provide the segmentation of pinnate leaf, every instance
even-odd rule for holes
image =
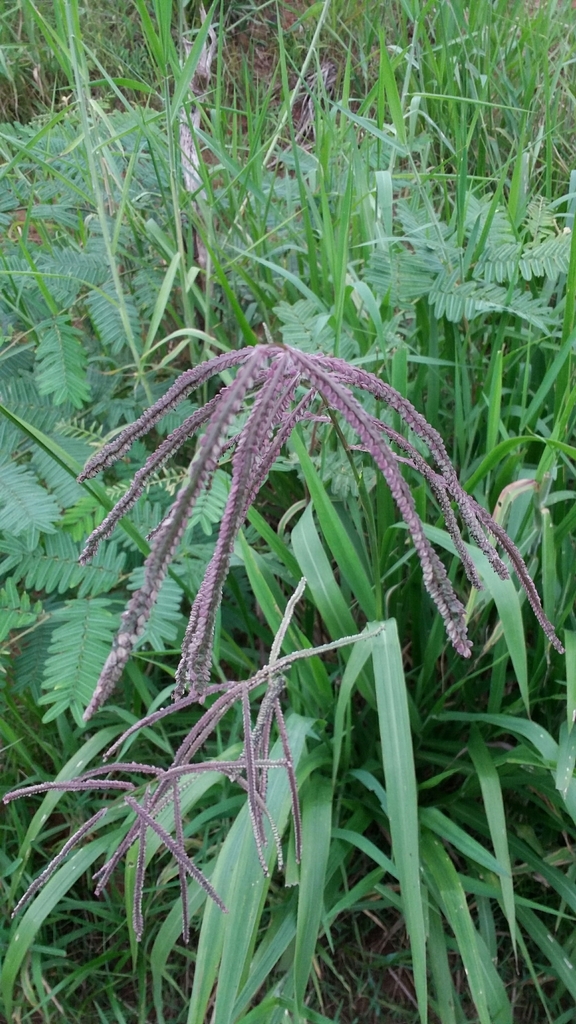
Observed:
[[[82,715],[91,698],[102,667],[109,652],[119,618],[111,612],[109,600],[100,598],[92,599],[78,598],[67,603],[54,614],[54,621],[57,625],[53,632],[44,674],[43,688],[46,692],[40,699],[39,704],[51,705],[42,721],[51,721],[67,710],[71,710],[78,725],[83,724]]]
[[[0,589],[0,641],[4,640],[11,631],[26,628],[35,622],[42,610],[41,602],[32,603],[28,595],[18,593],[13,578],[6,579],[4,588]]]
[[[54,524],[60,514],[56,500],[37,483],[35,477],[25,466],[7,462],[0,465],[0,529],[17,536],[27,533],[31,548],[37,543],[38,531],[50,533],[55,530]]]
[[[55,404],[60,405],[67,401],[77,408],[81,408],[90,397],[90,391],[86,377],[86,355],[81,342],[81,333],[69,323],[65,317],[58,317],[41,325],[36,329],[41,340],[36,353],[38,371],[37,378],[40,393],[44,395],[52,395]]]
[[[78,562],[80,549],[69,534],[59,532],[46,536],[42,547],[29,551],[24,543],[0,540],[0,552],[7,551],[7,556],[0,564],[0,574],[14,570],[14,581],[24,580],[27,590],[63,593],[79,585],[79,597],[92,596],[109,590],[117,583],[126,555],[119,553],[115,542],[100,550],[91,564],[82,567]]]

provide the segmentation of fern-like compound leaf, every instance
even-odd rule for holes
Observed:
[[[0,530],[18,536],[26,534],[30,549],[37,545],[39,532],[52,533],[55,529],[54,524],[60,514],[57,501],[38,484],[33,473],[25,467],[11,462],[0,464]]]
[[[1,394],[3,403],[13,410],[17,410],[19,417],[45,433],[51,432],[58,418],[58,412],[53,403],[48,397],[40,394],[36,383],[31,374],[27,373],[17,376],[13,375],[7,380],[2,382]],[[22,435],[18,432],[18,441],[22,443]]]
[[[208,488],[200,495],[194,508],[190,520],[190,526],[199,525],[205,536],[211,536],[213,526],[221,521],[230,489],[230,477],[222,470],[217,470]]]
[[[162,651],[167,647],[172,647],[180,629],[184,627],[185,621],[180,611],[180,607],[182,599],[182,589],[171,577],[165,577],[159,590],[157,600],[152,610],[144,632],[135,646],[139,648],[145,644],[149,645],[153,650]],[[144,566],[139,566],[132,572],[128,586],[131,591],[138,590],[144,583]],[[100,549],[97,559],[102,553]]]
[[[70,709],[78,725],[82,724],[82,715],[92,696],[102,667],[107,657],[119,618],[110,611],[110,601],[103,598],[90,599],[80,598],[68,602],[55,612],[53,619],[56,626],[52,634],[42,687],[45,692],[40,699],[39,704],[50,706],[43,719],[47,723]]]
[[[30,464],[36,472],[38,478],[53,495],[62,509],[66,509],[74,505],[86,493],[60,464],[56,462],[48,452],[39,448],[34,448]],[[70,439],[57,434],[52,434],[54,440],[63,448],[71,449]],[[79,461],[86,457],[87,445],[76,445],[76,451],[71,452]]]
[[[35,701],[39,698],[41,691],[41,682],[49,648],[53,626],[52,619],[47,617],[31,628],[27,626],[25,635],[19,637],[17,652],[14,661],[14,674],[12,686],[12,692],[16,694],[26,692],[30,693]]]
[[[86,304],[95,331],[105,348],[115,355],[119,354],[126,344],[126,332],[121,318],[118,300],[113,282],[107,281],[100,289],[91,291],[86,300]],[[138,312],[130,295],[126,294],[124,298],[126,309],[132,328],[133,336],[138,337],[141,332],[141,326]]]
[[[438,275],[429,293],[429,300],[433,307],[437,318],[446,317],[450,322],[458,323],[464,318],[470,320],[479,315],[496,312],[509,312],[525,320],[543,332],[548,329],[553,312],[540,300],[532,297],[530,293],[514,289],[510,295],[508,289],[496,284],[490,284],[477,280],[460,281],[459,271],[455,270],[450,273],[444,272]]]
[[[72,246],[67,246],[60,248],[54,248],[49,254],[45,254],[42,259],[42,269],[45,274],[55,276],[74,281],[77,285],[76,291],[83,285],[99,286],[108,278],[109,270],[105,257],[82,251]],[[35,211],[40,207],[36,206]],[[55,206],[51,206],[52,211]]]
[[[365,279],[381,296],[386,297],[392,306],[407,307],[430,292],[434,278],[429,266],[420,256],[400,246],[389,252],[375,251],[370,259],[365,274]]]
[[[329,324],[330,315],[328,311],[323,312],[319,310],[318,304],[309,299],[304,299],[292,304],[282,301],[273,309],[281,322],[280,331],[285,344],[298,348],[306,352],[314,352],[319,350],[327,354],[331,354],[334,347],[334,331]],[[342,357],[347,358],[358,353],[349,353],[344,352]]]
[[[51,395],[55,404],[60,405],[67,401],[77,408],[81,408],[90,397],[90,390],[86,377],[86,354],[82,344],[82,333],[72,326],[65,317],[57,317],[38,325],[37,332],[40,338],[40,343],[36,352],[38,387],[41,395]]]
[[[42,546],[30,551],[25,542],[20,542],[15,538],[0,539],[0,553],[5,552],[7,557],[0,562],[0,575],[11,572],[16,583],[24,579],[26,589],[32,591],[43,591],[48,594],[55,592],[61,595],[79,586],[78,597],[86,597],[108,592],[117,583],[125,561],[125,555],[118,551],[117,545],[113,543],[100,551],[90,566],[83,567],[78,564],[79,547],[68,533],[58,531],[44,537]]]
[[[0,642],[4,641],[9,635],[13,631],[29,628],[38,618],[42,611],[42,602],[31,602],[29,595],[18,593],[14,579],[10,578],[5,581],[5,585],[0,591]]]
[[[545,277],[554,280],[561,274],[567,273],[569,264],[571,237],[569,233],[546,238],[540,243],[523,247],[517,243],[510,243],[499,247],[488,246],[484,252],[474,271],[474,277],[483,279],[487,282],[505,283],[513,279],[519,270],[524,281]]]
[[[525,280],[529,280],[533,277],[547,277],[554,280],[561,274],[567,274],[570,260],[571,234],[567,233],[549,238],[537,245],[523,250],[519,265],[520,271]]]

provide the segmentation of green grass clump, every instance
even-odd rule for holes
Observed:
[[[150,866],[143,900],[144,934],[137,943],[131,909],[139,862],[133,847],[100,901],[92,896],[91,874],[112,854],[131,823],[120,794],[52,791],[7,805],[0,858],[4,904],[11,907],[82,823],[107,805],[107,813],[20,917],[3,920],[0,994],[7,1019],[214,1023],[402,1021],[565,1024],[574,1020],[576,676],[574,457],[576,238],[575,68],[570,7],[567,3],[393,4],[381,12],[362,2],[216,4],[202,29],[197,6],[138,0],[133,8],[24,0],[4,10],[5,40],[0,68],[0,670],[0,728],[5,789],[79,777],[133,723],[168,704],[189,610],[215,546],[230,484],[230,459],[224,457],[188,526],[152,616],[112,700],[87,728],[82,720],[129,595],[141,584],[147,534],[161,521],[186,476],[194,443],[155,475],[136,506],[89,567],[77,563],[85,539],[121,496],[148,455],[195,408],[191,397],[96,482],[74,480],[85,461],[151,405],[189,365],[272,337],[304,351],[338,356],[388,381],[439,430],[465,490],[494,515],[520,550],[567,652],[561,657],[542,635],[516,582],[498,579],[474,544],[467,548],[486,589],[468,598],[467,621],[474,648],[468,662],[452,652],[389,492],[352,430],[326,415],[301,424],[272,470],[237,541],[216,626],[213,679],[247,679],[265,664],[288,601],[303,574],[309,583],[284,639],[283,655],[361,632],[368,621],[386,621],[386,630],[372,640],[293,664],[283,699],[302,804],[303,854],[298,866],[283,773],[271,773],[269,807],[283,834],[285,870],[261,874],[244,791],[217,771],[195,776],[182,793],[185,850],[228,902],[225,916],[193,880],[188,889],[192,941],[182,943],[179,868],[169,856]],[[193,705],[141,732],[123,757],[166,767],[203,710]],[[193,114],[192,83],[211,20],[216,36],[211,72],[198,105],[198,191],[183,189],[178,125]],[[460,595],[468,590],[441,510],[426,480],[403,464],[417,510]],[[203,749],[206,758],[238,758],[244,729],[242,708],[230,708]],[[337,69],[333,95],[310,76],[329,60]],[[315,130],[298,135],[303,98],[311,98]],[[365,409],[398,430],[400,421],[366,396]],[[208,384],[193,400],[202,405],[215,395]],[[146,857],[151,862],[159,837],[149,834]]]

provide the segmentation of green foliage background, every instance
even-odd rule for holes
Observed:
[[[145,901],[146,933],[138,947],[130,926],[134,857],[100,902],[91,897],[90,873],[124,833],[127,813],[119,802],[17,921],[3,920],[0,992],[8,1020],[239,1022],[418,1020],[447,1024],[575,1020],[576,687],[574,421],[576,137],[573,13],[566,2],[364,4],[361,0],[285,5],[234,2],[212,10],[218,45],[198,133],[204,190],[193,199],[182,188],[177,126],[205,35],[195,6],[155,0],[120,14],[104,1],[85,9],[74,0],[18,0],[5,14],[0,66],[0,680],[0,732],[5,788],[80,774],[127,725],[168,700],[188,607],[212,552],[230,478],[224,464],[195,512],[144,638],[112,703],[86,728],[81,722],[128,595],[139,583],[146,534],[159,522],[186,471],[192,448],[162,472],[90,567],[77,566],[82,542],[121,494],[148,452],[143,441],[98,483],[76,484],[75,476],[91,453],[159,396],[189,363],[262,339],[264,325],[288,344],[341,356],[382,375],[419,408],[443,436],[465,487],[501,521],[522,551],[567,651],[564,659],[550,649],[514,584],[496,580],[478,551],[470,549],[487,588],[467,603],[474,656],[465,664],[450,650],[386,488],[348,431],[317,423],[295,435],[251,512],[235,554],[216,637],[215,673],[241,679],[260,666],[297,580],[308,577],[307,596],[285,641],[285,652],[360,631],[368,620],[388,620],[379,640],[292,669],[286,696],[303,806],[304,857],[295,865],[286,782],[272,779],[269,804],[286,842],[287,868],[265,879],[259,870],[243,794],[213,772],[186,788],[186,831],[190,852],[232,908],[227,918],[191,883],[192,943],[181,944],[176,867],[162,859]],[[9,906],[101,800],[92,794],[50,795],[9,805],[3,818],[0,868],[3,902]],[[297,74],[324,57],[337,63],[335,99],[317,93],[314,145],[298,145],[288,110]],[[170,719],[138,739],[138,756],[163,764],[199,712],[190,710],[185,724]],[[420,513],[460,584],[461,573],[440,515],[425,485],[407,468]],[[238,748],[242,717],[232,712],[206,754],[230,758]],[[165,434],[194,409],[190,400],[158,426]],[[198,268],[196,231],[207,251],[206,268]],[[191,59],[180,52],[183,35],[194,43]]]

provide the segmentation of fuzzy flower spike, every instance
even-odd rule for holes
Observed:
[[[301,650],[280,658],[279,653],[297,602],[304,592],[306,580],[302,579],[288,603],[270,654],[269,663],[247,680],[208,688],[207,695],[223,690],[184,738],[169,769],[132,761],[117,761],[89,770],[77,778],[35,785],[16,790],[4,796],[4,803],[23,797],[50,792],[111,792],[116,798],[112,808],[117,815],[117,797],[122,794],[125,807],[135,815],[135,821],[128,823],[125,834],[105,863],[94,875],[97,896],[102,893],[116,867],[135,843],[139,843],[133,898],[133,928],[138,941],[145,925],[142,910],[146,873],[146,842],[148,833],[153,832],[177,863],[182,909],[182,936],[187,943],[189,935],[188,892],[189,879],[198,884],[224,913],[227,909],[209,879],[189,856],[184,829],[181,795],[193,777],[206,772],[218,772],[245,790],[258,859],[265,874],[270,874],[265,825],[267,821],[280,870],[283,865],[281,837],[266,805],[269,771],[280,769],[286,771],[291,799],[295,856],[299,863],[301,852],[301,822],[295,768],[280,699],[286,683],[286,672],[298,660],[327,652],[358,641],[369,641],[382,630],[383,626],[315,648]],[[236,760],[195,760],[205,742],[234,703],[241,703],[244,735],[244,750]],[[77,830],[27,890],[14,909],[13,916],[23,909],[63,863],[68,854],[88,833],[101,827],[108,808],[104,806]],[[137,732],[190,705],[197,698],[189,696],[152,713],[126,730],[106,753],[105,761]],[[251,693],[265,685],[254,726],[250,704]],[[283,756],[273,758],[270,746],[271,731],[275,723]],[[166,816],[158,818],[167,807],[173,809],[174,835],[165,828]],[[113,778],[119,774],[127,778]]]
[[[539,597],[520,553],[506,533],[461,486],[439,435],[407,400],[373,374],[328,356],[306,354],[285,346],[269,344],[227,353],[184,373],[158,402],[89,461],[80,479],[87,479],[120,459],[136,439],[149,432],[161,418],[190,393],[220,373],[236,368],[236,377],[162,442],[135,476],[132,486],[88,540],[81,560],[90,561],[98,547],[137,500],[152,473],[193,436],[200,435],[187,479],[165,518],[153,533],[142,586],[132,597],[84,718],[88,719],[110,695],[146,623],[198,497],[209,485],[221,457],[233,449],[231,485],[214,552],[194,601],[183,645],[173,704],[149,715],[129,728],[105,754],[106,761],[140,730],[209,697],[215,697],[182,741],[168,769],[131,761],[116,761],[90,770],[78,778],[33,786],[7,794],[4,801],[53,790],[93,790],[123,801],[130,815],[123,838],[95,877],[100,894],[123,856],[138,842],[132,921],[137,939],[142,935],[147,836],[152,832],[176,861],[181,891],[183,937],[189,938],[188,885],[191,879],[225,912],[225,906],[209,879],[187,854],[180,794],[194,777],[206,771],[217,771],[244,789],[261,869],[268,873],[266,824],[281,867],[281,838],[266,805],[269,772],[279,768],[287,773],[291,797],[296,859],[300,858],[301,828],[295,768],[280,699],[286,684],[286,672],[295,661],[376,635],[367,632],[320,647],[279,657],[284,636],[305,584],[303,579],[288,604],[267,665],[247,680],[210,684],[214,625],[236,537],[257,494],[295,425],[309,417],[318,418],[327,408],[353,428],[360,448],[369,454],[387,482],[422,565],[424,583],[443,617],[451,643],[463,657],[471,656],[463,609],[442,563],[426,537],[401,467],[407,464],[428,482],[471,584],[479,589],[481,582],[461,536],[454,505],[470,535],[502,579],[508,577],[508,570],[488,538],[491,534],[510,559],[537,618],[551,644],[562,653],[562,647],[542,609]],[[236,702],[241,706],[244,738],[243,751],[235,761],[206,761],[198,758],[207,739]],[[107,811],[105,806],[80,827],[23,896],[14,913],[28,903],[86,834],[101,827]],[[363,409],[356,392],[366,392],[399,415],[402,422],[428,448],[429,462],[409,439]],[[250,701],[255,689],[264,687],[254,723]],[[271,755],[272,728],[277,731],[281,756]],[[166,830],[166,807],[173,811],[174,834]]]
[[[486,534],[491,534],[510,559],[535,614],[550,643],[561,653],[563,648],[545,614],[521,554],[506,533],[461,486],[440,436],[405,398],[373,374],[333,357],[304,353],[284,345],[261,345],[221,355],[183,374],[160,400],[91,459],[79,479],[85,480],[111,465],[189,394],[223,371],[238,367],[235,378],[169,436],[135,475],[133,484],[88,540],[81,561],[90,561],[98,547],[137,500],[152,473],[193,436],[202,430],[188,479],[163,522],[152,535],[152,549],[146,560],[144,585],[133,595],[85,716],[88,720],[112,692],[136,642],[144,629],[160,587],[199,495],[208,485],[222,455],[234,447],[231,486],[215,550],[193,604],[177,675],[176,700],[188,690],[200,700],[209,684],[215,620],[235,541],[249,508],[296,423],[310,415],[315,401],[321,401],[350,425],[384,477],[411,536],[422,566],[424,583],[444,620],[449,639],[461,656],[470,657],[471,643],[467,636],[464,607],[455,592],[442,563],[426,537],[401,467],[405,462],[425,477],[444,515],[446,525],[471,584],[480,589],[480,580],[467,551],[451,504],[455,504],[469,533],[500,577],[507,578],[509,571]],[[400,416],[406,427],[428,446],[430,464],[408,439],[366,411],[353,391],[366,391]],[[249,414],[242,427],[230,438],[237,415],[248,407]],[[403,454],[398,456],[390,445],[395,445]]]

